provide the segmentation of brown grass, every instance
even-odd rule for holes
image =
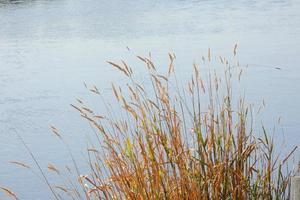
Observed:
[[[113,84],[112,88],[113,94],[121,109],[118,116],[109,113],[105,115],[98,115],[80,100],[73,106],[95,129],[95,135],[99,144],[90,146],[87,150],[90,174],[78,176],[78,183],[69,182],[64,186],[50,186],[57,199],[65,199],[60,195],[67,194],[70,199],[200,199],[206,200],[213,199],[231,200],[252,199],[289,199],[289,179],[291,171],[283,172],[286,168],[287,160],[295,149],[287,156],[282,159],[274,154],[274,144],[273,139],[269,137],[264,127],[259,130],[252,128],[252,110],[245,102],[245,98],[239,98],[232,84],[239,84],[241,69],[238,65],[231,64],[228,60],[222,57],[219,58],[221,66],[217,71],[211,70],[201,72],[198,64],[193,66],[193,74],[186,86],[179,84],[174,68],[175,54],[169,54],[169,65],[164,74],[159,73],[151,57],[137,57],[145,64],[151,85],[144,86],[136,81],[133,70],[123,61],[119,64],[112,62],[107,62],[128,78],[128,83],[120,87]],[[209,49],[207,58],[202,59],[210,66],[214,58]],[[54,165],[49,164],[47,169],[60,175],[59,171]],[[53,132],[63,141],[62,136],[56,128],[52,127]],[[101,96],[101,92],[94,86],[90,91]],[[15,161],[15,164],[25,167],[26,166]],[[236,55],[237,45],[232,53]]]

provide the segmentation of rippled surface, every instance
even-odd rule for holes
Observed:
[[[82,83],[96,84],[105,90],[112,80],[118,81],[119,76],[105,64],[105,60],[122,58],[132,60],[133,55],[152,52],[158,62],[165,62],[167,52],[172,51],[177,53],[179,69],[183,71],[202,55],[209,46],[219,54],[225,55],[231,53],[232,47],[237,41],[240,45],[239,57],[241,62],[253,67],[247,73],[246,89],[249,100],[254,102],[266,99],[267,105],[264,114],[265,123],[273,124],[278,116],[282,116],[282,130],[285,134],[287,148],[300,142],[299,106],[300,92],[300,2],[296,0],[267,0],[263,1],[249,0],[242,1],[224,0],[190,0],[156,0],[150,1],[142,0],[126,1],[116,0],[106,1],[76,0],[28,1],[0,1],[0,162],[0,184],[15,189],[22,199],[48,199],[49,193],[42,181],[28,171],[9,166],[8,162],[12,160],[31,162],[20,142],[16,137],[16,132],[22,136],[44,167],[51,161],[58,165],[63,165],[69,162],[66,151],[50,133],[49,125],[54,124],[62,130],[74,148],[74,152],[79,158],[82,154],[77,147],[84,147],[87,141],[83,134],[88,127],[68,105],[77,97],[88,97],[88,93],[84,88]],[[274,71],[275,66],[283,69]],[[132,51],[127,51],[128,46]]]

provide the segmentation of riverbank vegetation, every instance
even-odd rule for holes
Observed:
[[[127,78],[127,82],[119,86],[112,84],[112,92],[115,99],[105,104],[110,112],[103,115],[85,105],[82,100],[78,100],[76,104],[72,105],[93,128],[96,140],[87,148],[89,173],[81,174],[79,169],[75,170],[76,180],[68,182],[63,186],[48,184],[53,194],[56,199],[206,199],[289,199],[289,177],[294,172],[286,170],[288,161],[295,149],[284,156],[278,156],[275,151],[274,141],[262,125],[258,128],[253,126],[253,108],[246,102],[245,95],[237,89],[242,75],[243,70],[236,60],[232,63],[225,58],[212,56],[209,50],[207,55],[202,58],[202,64],[193,64],[191,78],[185,84],[176,73],[176,57],[173,53],[168,56],[168,66],[162,69],[155,65],[151,56],[136,58],[144,64],[147,72],[143,81],[147,86],[137,80],[134,70],[124,61],[107,63]],[[53,133],[60,139],[64,141],[63,136],[56,127],[52,127]],[[49,165],[48,169],[60,176],[60,170],[53,165]],[[100,89],[93,86],[90,90],[102,99]],[[236,51],[236,46],[233,52],[233,59],[235,59]],[[118,114],[112,111],[119,107]],[[76,158],[72,157],[76,168]],[[202,72],[201,65],[206,66]],[[111,109],[110,104],[114,105]]]

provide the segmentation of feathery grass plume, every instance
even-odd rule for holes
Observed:
[[[16,200],[18,200],[19,199],[15,193],[11,190],[7,188],[3,187],[0,187],[0,188],[7,196]]]
[[[30,166],[22,162],[16,161],[10,161],[10,163],[20,167],[30,169]]]

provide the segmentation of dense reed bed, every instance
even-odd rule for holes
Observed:
[[[108,111],[120,107],[117,115],[110,111],[104,115],[99,115],[80,100],[76,104],[72,105],[88,123],[92,125],[97,140],[87,148],[90,173],[82,175],[77,168],[77,181],[70,181],[64,186],[56,186],[48,184],[55,199],[199,199],[207,200],[214,199],[232,200],[251,199],[289,199],[289,177],[293,171],[286,171],[287,161],[295,149],[289,154],[283,157],[275,155],[274,141],[268,134],[264,127],[257,129],[253,128],[252,107],[246,103],[243,93],[239,96],[237,88],[241,75],[242,69],[237,62],[231,63],[225,58],[212,56],[209,49],[208,55],[202,58],[203,62],[200,66],[196,64],[191,68],[191,78],[186,84],[179,80],[174,70],[175,54],[169,54],[169,64],[162,73],[152,60],[151,55],[137,58],[144,64],[147,71],[145,79],[147,86],[138,82],[133,69],[123,61],[119,63],[113,62],[107,62],[128,79],[127,83],[120,86],[112,85],[112,90],[115,100],[111,100],[114,108],[107,107]],[[47,169],[60,175],[60,171],[53,165],[49,165]],[[56,128],[52,127],[53,132],[64,142],[63,137]],[[98,88],[94,87],[90,90],[102,98]],[[204,71],[200,70],[202,64],[207,66]],[[232,55],[235,59],[236,51],[236,46]],[[72,157],[76,169],[76,159]],[[219,66],[213,68],[212,63]]]

